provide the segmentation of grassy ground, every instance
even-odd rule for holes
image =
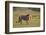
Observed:
[[[40,12],[36,11],[31,11],[30,9],[30,13],[28,10],[23,11],[25,10],[15,10],[17,11],[13,12],[13,26],[14,28],[21,27],[39,27],[40,25]],[[30,14],[31,12],[32,18],[32,22],[29,24],[26,23],[26,21],[23,21],[22,24],[18,23],[15,22],[18,21],[19,14],[20,15],[29,13]],[[21,11],[22,11],[22,12],[21,13]],[[27,13],[27,11],[28,11],[28,12]]]

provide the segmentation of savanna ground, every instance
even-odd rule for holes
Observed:
[[[40,25],[40,11],[36,11],[35,9],[33,10],[34,9],[22,8],[15,8],[14,6],[13,11],[13,28],[17,28],[24,27],[39,27]],[[26,21],[22,21],[22,24],[18,23],[16,23],[19,19],[17,18],[21,15],[26,15],[24,14],[28,14],[32,15],[32,19],[29,25],[28,23],[27,25]],[[37,10],[38,10],[38,9],[37,8]]]

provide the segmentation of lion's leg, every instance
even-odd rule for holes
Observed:
[[[31,24],[32,20],[32,16],[29,16],[29,24]]]

